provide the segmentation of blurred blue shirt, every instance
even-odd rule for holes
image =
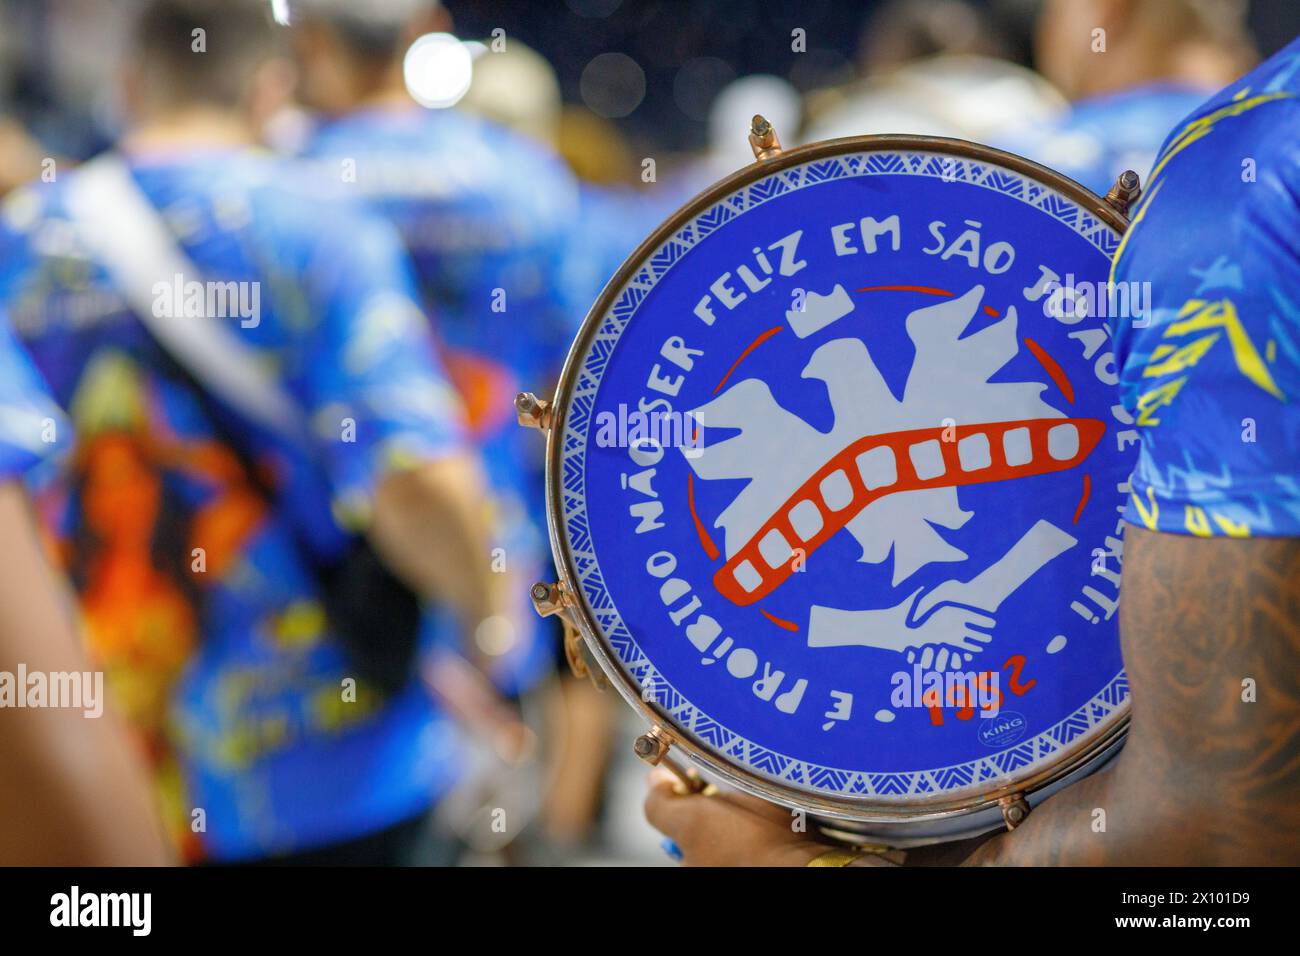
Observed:
[[[413,105],[370,108],[324,122],[310,138],[304,154],[317,163],[323,179],[370,203],[396,225],[412,257],[422,293],[451,376],[465,402],[471,435],[484,454],[502,531],[502,566],[515,576],[520,603],[515,620],[526,628],[493,676],[504,690],[517,693],[538,679],[553,658],[545,628],[525,602],[527,584],[553,574],[545,530],[543,440],[516,425],[512,398],[523,389],[549,395],[571,341],[603,285],[642,236],[620,195],[580,186],[566,165],[546,147],[487,120],[454,110],[427,110]]]
[[[1105,195],[1121,173],[1131,168],[1145,181],[1160,146],[1175,124],[1204,101],[1212,91],[1173,84],[1152,84],[1076,102],[1061,118],[1049,124],[1020,130],[995,145],[1033,160],[1070,177],[1100,196]]]
[[[4,310],[0,307],[0,482],[20,478],[55,459],[68,448],[70,437],[69,428],[63,413],[48,395],[46,386],[31,360],[14,337]]]
[[[132,722],[154,761],[166,814],[187,858],[238,860],[295,851],[365,835],[422,812],[453,782],[455,736],[418,683],[385,702],[359,687],[354,703],[342,698],[351,665],[324,615],[312,564],[337,556],[365,520],[376,483],[388,470],[457,451],[464,441],[458,402],[439,365],[398,238],[386,223],[299,187],[300,167],[250,150],[196,149],[132,157],[131,173],[169,225],[202,281],[238,282],[261,301],[256,322],[222,317],[299,403],[312,427],[311,448],[289,447],[201,395],[174,366],[91,257],[66,207],[68,174],[14,193],[5,204],[0,232],[0,298],[56,398],[70,412],[78,437],[70,465],[37,490],[43,510],[51,516],[80,599],[92,654],[104,668],[116,703]],[[277,495],[268,505],[248,469],[259,469]]]

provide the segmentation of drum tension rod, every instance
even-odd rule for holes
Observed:
[[[522,426],[543,430],[550,430],[552,418],[552,408],[549,402],[539,398],[531,392],[520,392],[514,400],[518,423]]]
[[[1130,208],[1135,204],[1140,197],[1142,192],[1139,174],[1132,170],[1127,170],[1120,174],[1115,183],[1108,192],[1105,198],[1106,203],[1122,215],[1127,216]]]
[[[648,733],[639,736],[634,740],[633,750],[639,758],[652,766],[663,766],[670,770],[678,779],[684,793],[698,793],[704,791],[708,786],[693,768],[688,768],[670,756],[669,751],[674,739],[658,725],[654,725]]]
[[[769,121],[761,115],[757,114],[753,117],[748,139],[757,161],[761,161],[773,158],[782,152],[782,146],[776,131]]]
[[[998,803],[1005,824],[1008,831],[1014,830],[1027,818],[1031,809],[1021,793],[1013,793],[999,799]]]
[[[530,597],[537,613],[542,617],[559,616],[564,628],[563,645],[567,662],[573,675],[578,679],[589,678],[598,689],[603,689],[604,683],[602,676],[588,665],[582,654],[582,638],[570,615],[572,604],[571,596],[561,583],[537,582],[530,587]]]

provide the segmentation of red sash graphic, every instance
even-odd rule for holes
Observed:
[[[1068,470],[1087,458],[1105,432],[1105,423],[1093,418],[1044,418],[909,430],[865,436],[851,443],[816,470],[716,573],[713,580],[718,592],[738,606],[752,605],[779,587],[795,570],[796,562],[807,558],[873,502],[894,493],[1001,481]],[[891,450],[896,474],[878,487],[868,488],[856,461],[862,455],[879,447]],[[942,464],[933,463],[934,476],[921,478],[909,454],[917,446],[938,443]],[[1054,428],[1073,425],[1078,442],[1069,455],[1060,458],[1049,449],[1048,435]],[[791,511],[809,501],[821,517],[817,529],[804,538],[792,524]],[[958,447],[970,436],[983,436],[987,444],[987,462],[973,461],[963,466]],[[1004,442],[1006,434],[1024,428],[1028,445],[1025,462],[1009,463]],[[841,503],[828,497],[821,488],[826,481],[850,486],[851,496]],[[774,563],[761,553],[766,538],[769,552],[778,551],[783,556]]]

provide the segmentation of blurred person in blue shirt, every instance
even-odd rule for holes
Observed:
[[[544,527],[542,443],[518,427],[513,410],[513,396],[523,389],[544,390],[554,379],[571,340],[603,280],[593,276],[572,283],[571,242],[581,209],[577,181],[561,159],[541,142],[459,109],[427,109],[415,103],[403,77],[403,56],[419,36],[447,31],[451,23],[443,7],[427,0],[392,0],[364,5],[325,0],[301,0],[292,6],[293,32],[302,79],[300,97],[321,118],[303,151],[340,190],[362,198],[395,223],[411,256],[444,361],[466,408],[469,437],[485,455],[492,497],[501,518],[500,558],[521,600],[515,633],[484,635],[502,659],[495,672],[500,688],[510,694],[529,688],[550,665],[554,652],[532,610],[522,608],[528,583],[543,578],[549,559]]]
[[[1044,0],[1036,28],[1035,57],[1037,68],[1073,102],[1068,112],[1054,121],[1013,131],[996,144],[1061,172],[1103,196],[1123,171],[1133,169],[1145,180],[1161,144],[1174,125],[1224,85],[1240,77],[1257,59],[1245,25],[1245,4],[1234,0]]]
[[[467,450],[461,408],[437,358],[399,240],[387,223],[303,186],[300,167],[255,148],[258,123],[288,92],[267,5],[253,0],[153,0],[138,21],[124,86],[132,126],[117,148],[134,183],[197,276],[158,275],[159,288],[230,284],[255,311],[235,317],[203,311],[202,320],[222,324],[302,413],[304,442],[296,443],[251,420],[168,353],[91,243],[71,200],[83,171],[64,173],[11,194],[0,222],[0,298],[58,401],[70,411],[77,438],[71,459],[37,494],[77,593],[91,651],[107,674],[110,697],[130,721],[153,761],[167,824],[185,859],[230,862],[272,859],[379,863],[404,861],[434,801],[453,783],[455,737],[414,672],[394,691],[361,676],[321,572],[364,543],[413,594],[453,611],[469,630],[497,613],[500,598],[481,501],[479,460]],[[377,604],[347,611],[381,617],[391,609]]]
[[[571,342],[602,287],[623,260],[668,212],[655,190],[639,191],[580,181],[547,141],[559,132],[558,86],[544,81],[549,64],[523,55],[512,37],[503,52],[481,52],[469,97],[473,109],[421,108],[408,88],[403,61],[417,39],[452,29],[447,10],[430,0],[391,0],[362,4],[336,0],[299,0],[290,7],[304,104],[320,118],[302,150],[337,187],[372,204],[396,225],[409,250],[447,369],[467,408],[470,438],[485,455],[491,495],[499,515],[501,566],[519,598],[513,628],[484,634],[484,652],[498,655],[492,674],[500,691],[512,697],[538,689],[557,664],[565,674],[556,620],[540,621],[526,605],[528,583],[553,577],[544,510],[544,441],[517,426],[512,406],[513,395],[524,388],[545,394],[555,380]],[[581,681],[562,680],[538,697],[545,702],[551,786],[541,796],[549,849],[591,838],[608,757],[612,702]],[[503,104],[517,75],[544,77]],[[419,93],[419,69],[408,79]]]

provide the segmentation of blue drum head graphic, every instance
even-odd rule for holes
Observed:
[[[711,760],[783,790],[867,806],[968,797],[1038,773],[1116,724],[1128,699],[1117,635],[1121,518],[1137,435],[1118,402],[1104,288],[1119,234],[1080,190],[1056,188],[1025,164],[943,151],[864,147],[860,143],[764,173],[760,170],[676,217],[606,293],[569,359],[552,453],[552,510],[566,574],[580,595],[609,665],[672,732]]]

